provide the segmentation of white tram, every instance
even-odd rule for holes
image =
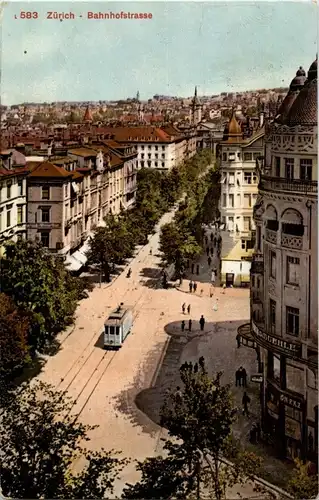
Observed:
[[[125,307],[122,302],[108,317],[105,321],[104,326],[104,349],[118,349],[121,347],[127,336],[130,332],[133,325],[133,312],[131,307]]]

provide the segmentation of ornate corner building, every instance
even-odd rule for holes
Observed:
[[[251,270],[251,324],[239,327],[239,333],[243,344],[256,348],[261,384],[261,420],[263,431],[273,437],[273,442],[282,457],[308,459],[317,463],[318,451],[318,284],[317,155],[317,59],[310,67],[307,75],[301,67],[291,83],[288,94],[282,103],[275,120],[266,126],[264,157],[257,161],[259,176],[258,196],[253,213],[256,229],[256,241]]]

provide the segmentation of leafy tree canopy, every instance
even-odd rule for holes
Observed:
[[[116,457],[115,451],[111,454],[103,449],[99,452],[90,452],[79,443],[90,440],[87,433],[94,428],[72,420],[67,415],[72,406],[72,402],[66,398],[63,393],[54,391],[51,385],[40,383],[25,387],[20,393],[13,394],[9,404],[4,410],[1,417],[0,447],[2,451],[1,464],[1,487],[4,495],[13,498],[69,498],[104,498],[106,493],[112,493],[114,479],[126,462]],[[79,456],[84,456],[86,461],[84,469],[78,473],[72,472],[72,465]]]
[[[312,499],[317,498],[318,494],[318,474],[315,473],[313,474],[310,473],[310,462],[303,463],[298,457],[295,461],[295,468],[288,483],[288,491],[293,497],[296,500]]]

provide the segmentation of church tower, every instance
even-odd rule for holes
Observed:
[[[202,116],[202,106],[199,101],[197,94],[197,85],[195,88],[194,96],[192,100],[191,107],[191,124],[195,126],[199,123],[201,122]]]

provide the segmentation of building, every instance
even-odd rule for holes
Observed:
[[[250,282],[250,260],[254,245],[254,235],[255,225],[253,219],[253,208],[257,197],[258,189],[256,166],[256,158],[263,156],[264,138],[264,127],[262,126],[250,137],[244,139],[242,129],[233,113],[224,133],[224,139],[218,146],[218,157],[220,165],[221,183],[220,211],[222,244],[221,257],[221,280],[228,285],[241,285]]]
[[[309,68],[307,79],[303,70],[299,69],[281,106],[275,120],[266,128],[264,158],[259,162],[260,174],[258,198],[254,208],[254,218],[256,226],[256,243],[251,272],[251,324],[240,326],[239,331],[243,344],[256,348],[259,370],[261,374],[262,429],[273,436],[273,442],[282,457],[309,459],[317,464],[318,452],[318,264],[317,173],[317,59]]]
[[[196,152],[196,140],[193,133],[183,133],[172,126],[161,127],[143,126],[137,127],[117,127],[104,129],[104,136],[108,135],[112,139],[119,143],[134,146],[137,152],[137,168],[151,168],[163,171],[167,171],[178,165],[184,160],[193,156]]]
[[[201,122],[202,118],[202,106],[200,102],[199,101],[197,94],[197,87],[195,87],[194,97],[193,98],[191,103],[190,116],[190,121],[191,125],[195,126]]]
[[[5,242],[10,240],[15,241],[26,238],[27,227],[26,226],[26,213],[27,199],[26,178],[28,171],[25,166],[25,160],[24,156],[14,150],[6,150],[0,152],[0,257],[3,255]]]

